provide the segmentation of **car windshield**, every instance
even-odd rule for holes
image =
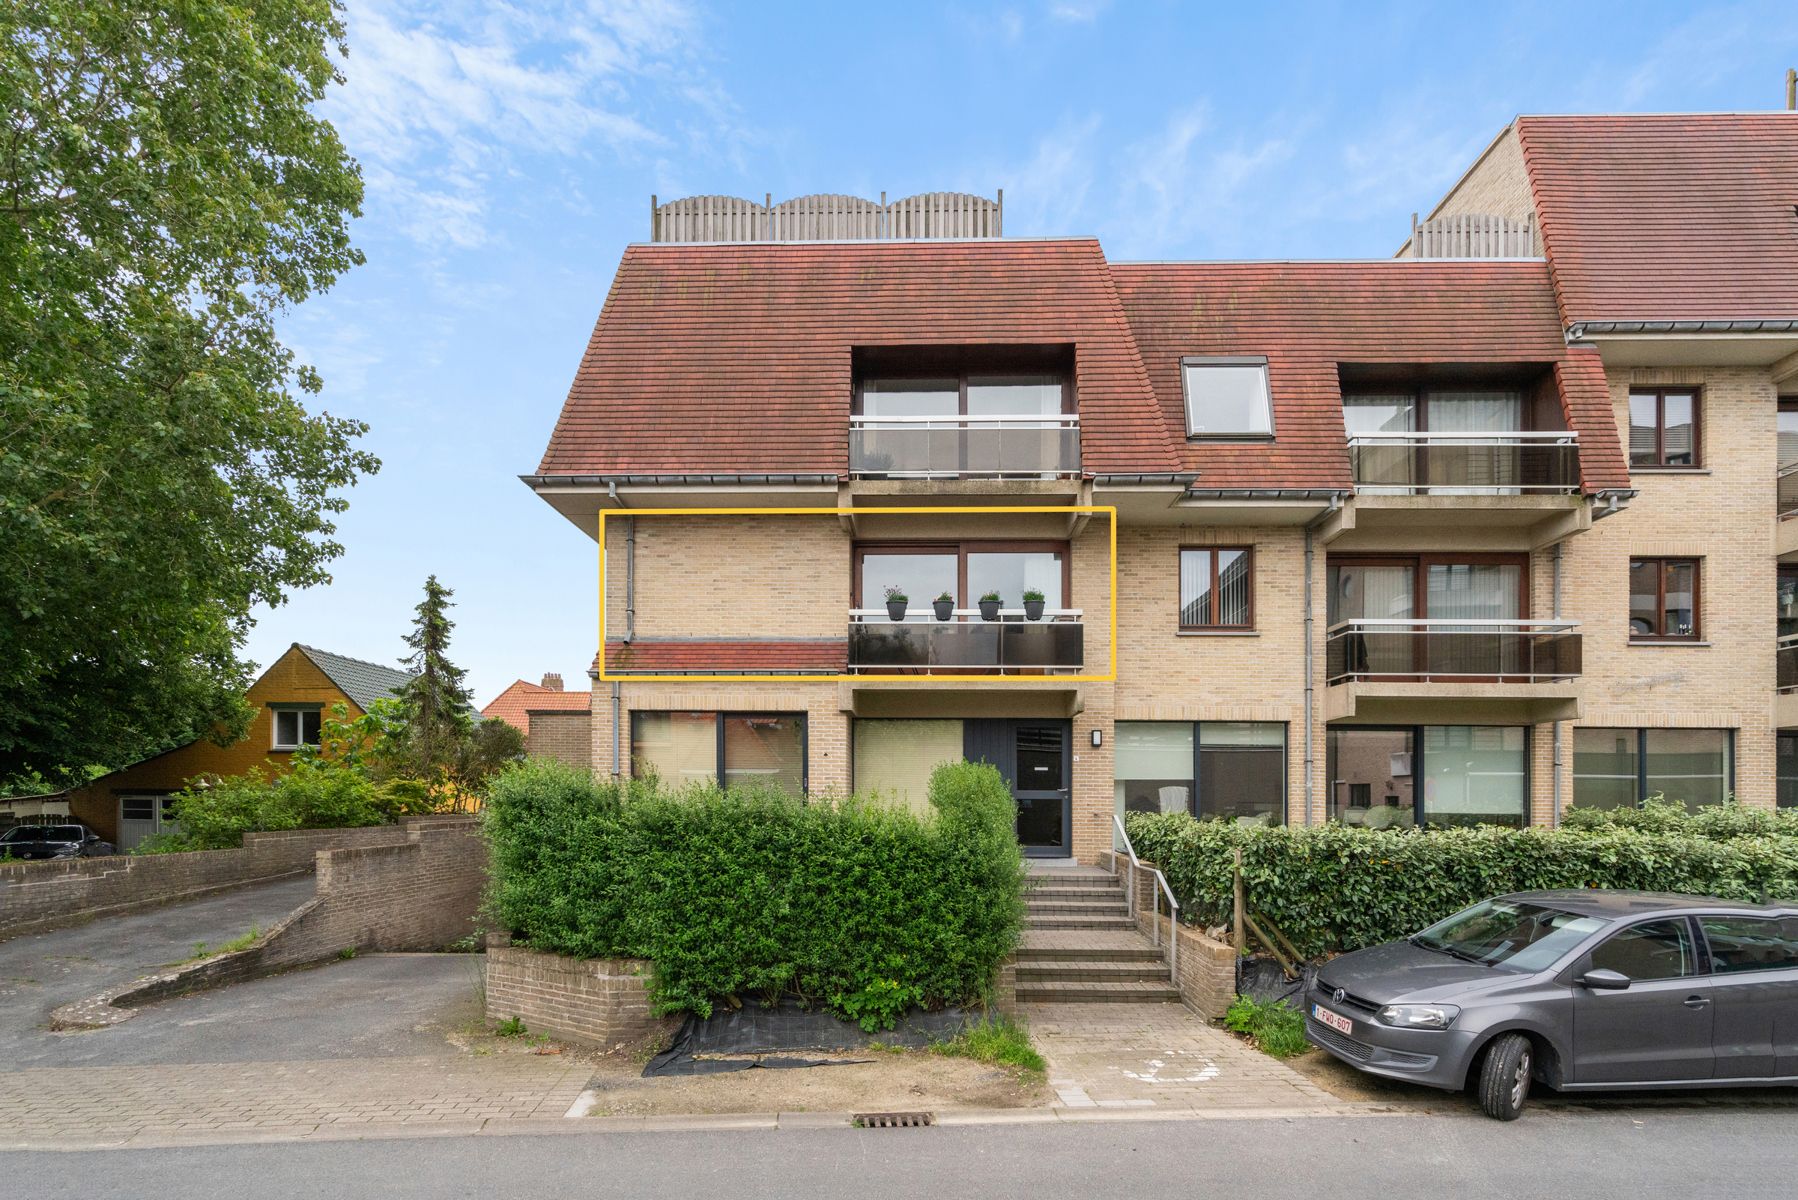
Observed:
[[[1516,900],[1489,900],[1443,920],[1408,939],[1413,944],[1432,951],[1512,971],[1527,972],[1544,969],[1605,924],[1601,919]]]
[[[37,841],[43,839],[44,831],[42,827],[34,826],[16,826],[6,832],[0,840],[7,843],[14,843],[28,841]]]
[[[77,825],[64,825],[62,826],[47,827],[45,840],[55,841],[78,842],[84,839],[84,831],[82,827]]]

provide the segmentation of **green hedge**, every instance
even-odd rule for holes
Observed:
[[[1138,855],[1162,868],[1189,924],[1225,924],[1232,915],[1232,850],[1242,849],[1246,892],[1252,909],[1270,918],[1307,955],[1356,949],[1403,937],[1488,896],[1532,889],[1590,887],[1698,893],[1745,900],[1798,898],[1798,825],[1786,817],[1725,806],[1735,811],[1696,815],[1662,829],[1630,829],[1628,819],[1581,819],[1575,828],[1400,830],[1376,831],[1336,824],[1308,827],[1244,827],[1221,821],[1197,821],[1186,815],[1131,814],[1125,822]]]
[[[377,785],[359,771],[329,760],[301,759],[287,773],[268,779],[256,768],[243,775],[227,777],[175,794],[173,814],[180,831],[148,838],[134,850],[141,854],[237,848],[246,832],[359,827],[393,823],[414,797],[401,780]]]
[[[929,783],[930,816],[856,799],[808,803],[776,792],[695,787],[667,793],[651,785],[616,785],[552,763],[531,762],[502,773],[491,785],[484,819],[493,851],[493,917],[522,944],[575,957],[638,957],[655,963],[650,995],[658,1011],[709,1014],[717,1003],[765,1002],[792,993],[874,1029],[889,1027],[906,1008],[970,1002],[983,997],[1022,926],[1024,869],[1015,837],[1015,805],[1001,777],[988,765],[955,764],[938,767]]]

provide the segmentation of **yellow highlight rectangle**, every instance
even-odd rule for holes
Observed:
[[[1002,681],[1009,684],[1061,686],[1073,682],[1111,682],[1116,680],[1117,630],[1117,511],[1115,506],[1086,505],[1026,506],[905,506],[834,508],[780,507],[659,508],[620,509],[617,515],[632,517],[655,516],[765,516],[810,515],[829,517],[865,515],[1029,514],[1078,513],[1105,515],[1109,526],[1109,670],[1104,674],[1029,676],[961,673],[952,675],[839,673],[833,674],[711,674],[654,673],[607,674],[606,668],[606,509],[598,512],[600,622],[599,627],[599,680],[605,682],[800,682],[817,683],[847,681],[870,682],[905,682],[920,686],[938,685],[957,686],[973,681]]]

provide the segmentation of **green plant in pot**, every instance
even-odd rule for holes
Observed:
[[[934,615],[939,622],[945,622],[950,620],[954,613],[955,601],[953,596],[945,591],[938,596],[933,602]]]
[[[905,619],[909,598],[902,588],[895,586],[890,586],[885,589],[885,598],[887,611],[889,619],[894,622],[900,622]]]
[[[1031,621],[1040,620],[1044,614],[1046,599],[1045,595],[1041,590],[1032,588],[1024,591],[1022,599],[1026,618]]]
[[[995,591],[989,591],[980,596],[978,603],[981,618],[986,621],[993,621],[998,619],[1002,599],[999,593]]]

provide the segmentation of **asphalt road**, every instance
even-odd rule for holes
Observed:
[[[1333,1200],[1464,1200],[1551,1196],[1757,1198],[1789,1197],[1798,1156],[1789,1113],[1736,1110],[1628,1114],[1530,1115],[1511,1125],[1478,1118],[1396,1117],[957,1127],[915,1130],[793,1130],[691,1133],[557,1134],[65,1153],[0,1153],[8,1194],[19,1199],[179,1196],[186,1200],[305,1197],[663,1197],[678,1200],[955,1198],[1127,1197],[1131,1200],[1328,1196]]]

